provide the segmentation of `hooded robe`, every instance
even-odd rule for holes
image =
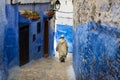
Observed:
[[[65,59],[67,55],[68,51],[68,46],[66,40],[63,38],[61,38],[58,42],[58,44],[56,48],[56,52],[57,50],[59,54],[59,59],[64,58]]]

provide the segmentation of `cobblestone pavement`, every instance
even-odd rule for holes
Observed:
[[[70,53],[67,57],[66,62],[64,63],[59,62],[58,57],[51,57],[40,59],[41,60],[32,61],[29,63],[19,68],[18,66],[18,68],[14,68],[9,71],[9,76],[8,80],[75,80],[74,69],[73,71],[72,62],[72,56]]]

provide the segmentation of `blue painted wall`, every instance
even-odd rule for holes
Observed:
[[[90,23],[78,25],[76,31],[74,35],[73,48],[74,46],[73,53],[73,63],[77,80],[119,80],[120,76],[120,63],[119,65],[120,59],[120,28],[114,28],[101,25],[98,24],[93,22],[90,22]]]
[[[29,35],[29,53],[30,57],[29,55],[30,60],[34,59],[38,59],[42,57],[43,57],[43,38],[42,40],[43,36],[43,28],[42,30],[43,26],[42,25],[45,24],[41,21],[43,20],[42,19],[35,21],[31,21],[29,28],[29,32],[30,30]],[[37,34],[37,23],[40,22],[41,24],[41,26],[38,26],[42,29],[39,30],[41,30],[39,34]],[[33,34],[35,34],[36,38],[34,42],[33,40]],[[40,50],[38,53],[38,46],[40,46]]]
[[[19,47],[18,40],[19,40],[18,37],[18,5],[14,5],[14,6],[7,4],[6,7],[6,11],[7,15],[6,13],[7,17],[8,23],[5,28],[5,32],[4,35],[5,33],[4,44],[4,49],[6,56],[5,57],[7,58],[8,68],[10,68],[14,66],[19,64],[19,54],[18,50],[19,52],[18,48],[19,49],[18,45]]]
[[[3,19],[1,19],[0,23],[1,31],[0,29],[1,40],[0,38],[1,42],[0,49],[0,55],[1,53],[0,58],[0,80],[7,80],[8,70],[9,69],[14,66],[18,65],[19,64],[19,60],[17,59],[19,59],[18,52],[18,23],[17,25],[18,21],[18,15],[17,11],[18,9],[17,5],[12,6],[4,3],[6,7],[4,8],[5,12],[6,13],[2,14],[2,16],[0,16],[1,17],[3,17]],[[5,18],[6,20],[7,22],[7,23],[5,26],[6,21],[5,23]],[[2,13],[4,12],[2,11],[1,11]],[[2,73],[1,71],[2,68]],[[6,18],[5,17],[4,16],[6,16]],[[2,24],[1,22],[2,20]]]
[[[73,27],[68,25],[65,25],[57,24],[56,30],[57,28],[55,35],[56,33],[56,40],[58,43],[58,39],[59,40],[61,35],[64,34],[65,38],[68,43],[68,52],[71,52],[69,53],[73,52],[73,47],[72,43],[73,39]]]
[[[6,68],[5,70],[6,66],[5,63],[4,60],[5,62],[4,57],[4,30],[5,26],[4,22],[5,24],[4,18],[3,20],[1,15],[0,14],[1,19],[0,24],[0,80],[5,80],[6,76]]]
[[[6,68],[4,61],[4,32],[5,26],[7,23],[7,21],[5,11],[5,0],[0,0],[0,80],[5,80],[6,79],[6,75],[5,66]]]

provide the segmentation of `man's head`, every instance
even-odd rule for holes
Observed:
[[[64,38],[64,35],[61,35],[61,38]]]

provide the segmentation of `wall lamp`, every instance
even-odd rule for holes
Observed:
[[[56,2],[51,2],[51,7],[53,11],[57,11],[61,8],[60,7],[61,4],[59,0],[54,1]]]
[[[19,4],[21,3],[16,0],[10,0],[10,4],[12,5]]]

